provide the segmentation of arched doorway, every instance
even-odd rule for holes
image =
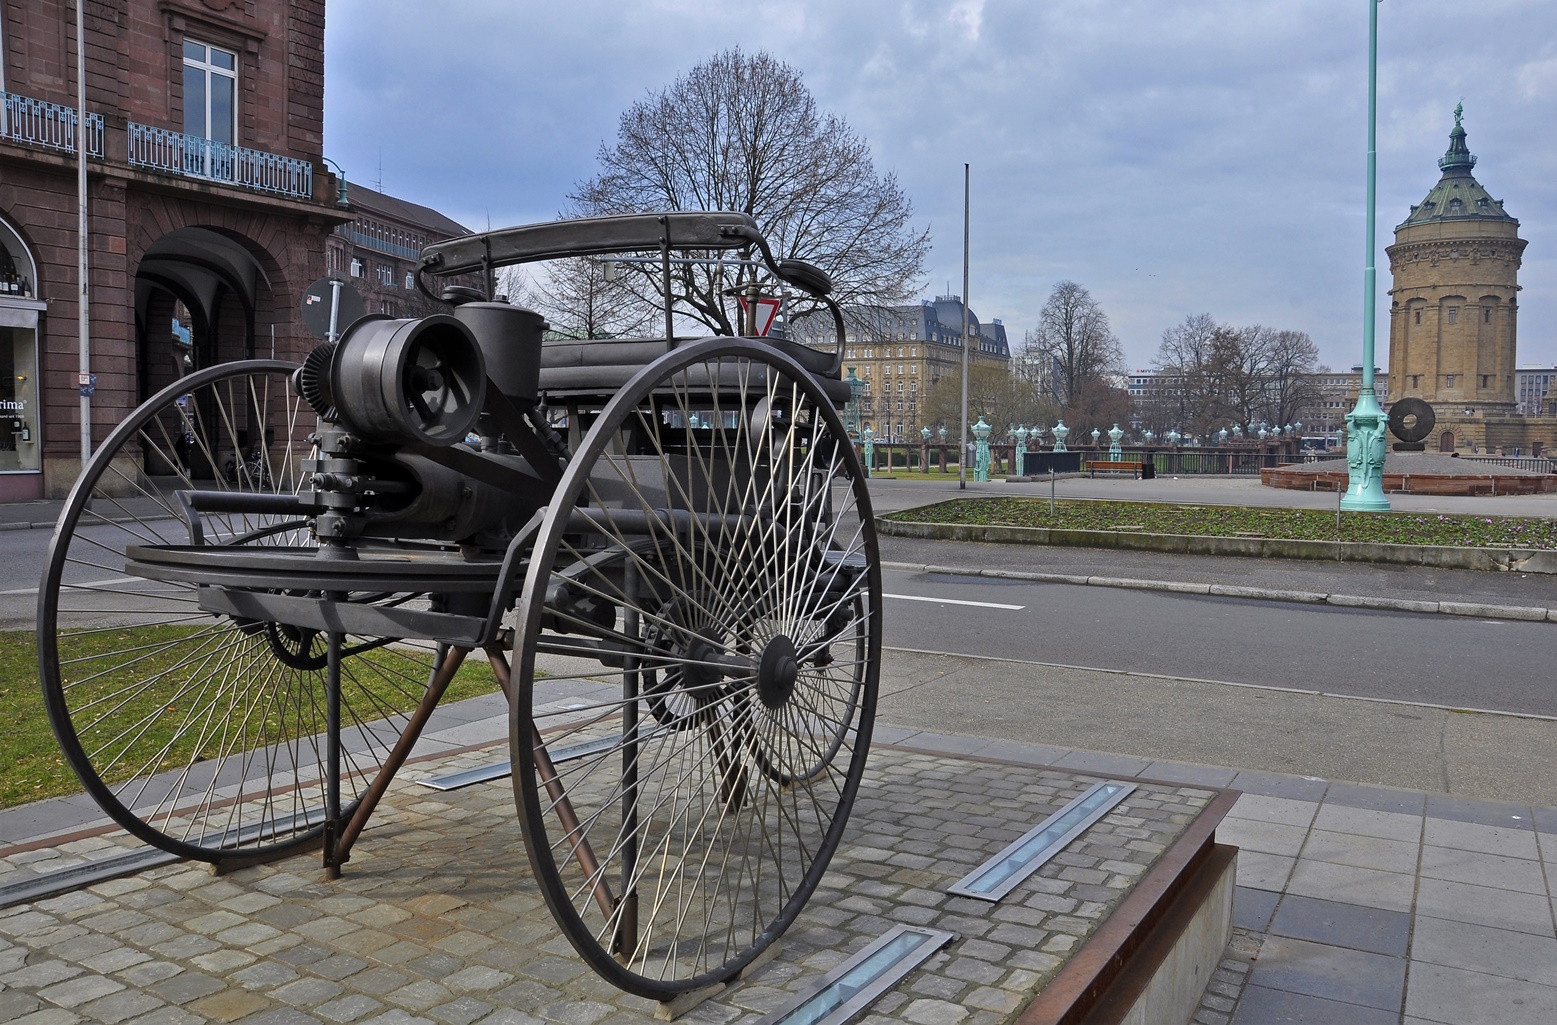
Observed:
[[[214,365],[271,354],[268,337],[261,345],[255,323],[273,321],[272,280],[261,260],[264,251],[250,241],[205,227],[182,227],[166,233],[147,248],[135,273],[135,326],[137,345],[138,401],[143,401],[186,375]],[[224,471],[218,463],[239,458],[242,453],[228,452],[191,456],[180,450],[173,460],[165,452],[145,452],[143,470],[154,478],[182,472],[199,481]],[[176,441],[182,434],[177,417],[171,410],[165,428]],[[187,415],[198,416],[200,411],[185,408]],[[253,444],[245,437],[239,446]]]
[[[1453,452],[1455,447],[1455,437],[1452,431],[1445,430],[1440,436],[1439,442],[1440,446],[1440,452]]]
[[[140,397],[141,401],[184,374],[215,364],[268,353],[268,344],[261,353],[255,336],[256,311],[270,306],[271,281],[262,264],[243,242],[207,227],[185,227],[168,232],[147,249],[135,273],[135,313]]]

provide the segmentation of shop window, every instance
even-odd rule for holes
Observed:
[[[45,305],[36,298],[36,265],[18,235],[5,222],[0,221],[0,292],[0,473],[37,473],[41,468],[41,443],[38,402],[39,386],[38,378],[39,316]]]

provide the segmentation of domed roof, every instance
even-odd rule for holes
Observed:
[[[1411,225],[1454,219],[1476,219],[1511,222],[1517,225],[1518,221],[1503,210],[1502,201],[1493,199],[1470,173],[1477,160],[1466,145],[1466,133],[1462,125],[1463,105],[1457,105],[1455,112],[1455,125],[1450,134],[1450,147],[1439,161],[1442,176],[1423,201],[1412,207],[1408,218],[1397,226],[1397,230]]]
[[[937,297],[934,303],[937,321],[946,329],[960,333],[962,327],[963,305],[960,296],[946,295]],[[970,334],[976,336],[980,333],[979,320],[970,308],[968,312],[968,329]]]

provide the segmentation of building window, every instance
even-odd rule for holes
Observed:
[[[1421,310],[1419,309],[1414,312],[1414,324],[1421,324]]]
[[[410,290],[415,287],[414,274],[410,272],[405,273],[404,286],[405,290]]]
[[[1458,308],[1452,306],[1448,311],[1447,318],[1450,325],[1456,324],[1457,320]]]
[[[1453,388],[1455,384],[1456,375],[1451,374],[1446,376],[1446,387]]]
[[[1483,310],[1483,323],[1490,323],[1490,315],[1491,311],[1490,308],[1484,307]]]
[[[361,278],[364,272],[364,266],[363,261],[359,258],[352,258],[350,265],[350,276]]]
[[[394,279],[393,268],[386,264],[380,263],[376,265],[376,274],[378,283],[384,287],[393,287]]]
[[[229,145],[234,144],[236,135],[237,58],[235,53],[187,38],[184,45],[184,134]]]

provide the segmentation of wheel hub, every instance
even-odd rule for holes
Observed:
[[[767,643],[763,651],[759,665],[757,677],[758,696],[765,706],[771,709],[779,709],[788,703],[794,691],[799,671],[799,661],[794,643],[788,636],[780,634]]]

